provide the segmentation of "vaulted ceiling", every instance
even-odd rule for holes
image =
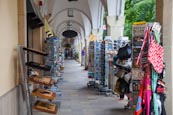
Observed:
[[[78,34],[78,38],[82,39],[89,35],[91,33],[92,29],[99,29],[101,26],[102,20],[104,9],[101,0],[47,0],[47,1],[45,0],[47,4],[47,11],[46,13],[51,15],[51,16],[48,21],[53,29],[54,33],[61,39],[65,37],[61,34],[66,30],[70,29],[76,31]]]
[[[111,21],[115,22],[119,19],[117,17],[122,16],[120,15],[124,16],[124,4],[125,0],[30,0],[35,2],[37,4],[41,2],[43,3],[39,9],[43,12],[42,16],[44,16],[49,17],[48,21],[51,27],[58,38],[62,41],[66,37],[62,35],[63,32],[67,30],[72,30],[76,32],[77,32],[77,36],[72,38],[82,39],[89,38],[88,36],[93,32],[97,34],[98,31],[100,35],[101,34],[104,26],[103,25],[104,12],[106,11],[107,12],[106,16],[112,16],[116,17],[116,19]]]

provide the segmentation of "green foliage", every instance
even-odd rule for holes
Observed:
[[[125,14],[126,18],[125,22],[124,35],[130,37],[128,38],[132,38],[132,26],[133,22],[138,22],[142,21],[151,22],[155,21],[156,17],[156,0],[126,0],[125,7]]]
[[[74,55],[75,59],[79,59],[79,53],[77,52],[76,51]]]

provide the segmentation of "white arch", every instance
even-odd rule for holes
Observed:
[[[92,21],[88,15],[83,11],[77,8],[70,8],[71,9],[75,10],[82,13],[82,14],[86,16],[89,21],[91,25],[91,29],[93,26]],[[69,8],[64,8],[66,9],[63,9],[56,13],[53,17],[48,20],[49,23],[51,23],[60,13],[69,9]]]
[[[76,21],[74,20],[64,20],[64,21],[57,25],[56,31],[55,32],[57,33],[61,26],[62,25],[69,22],[69,21],[76,24],[80,27],[81,27],[84,34],[85,36],[85,31],[83,25],[82,25]]]

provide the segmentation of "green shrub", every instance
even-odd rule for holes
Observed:
[[[75,55],[75,59],[79,59],[79,53],[77,52],[75,52],[74,57]]]

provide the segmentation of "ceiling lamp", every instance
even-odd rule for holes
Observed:
[[[67,30],[63,32],[62,35],[67,38],[72,38],[77,36],[78,35],[76,31],[72,30]]]

